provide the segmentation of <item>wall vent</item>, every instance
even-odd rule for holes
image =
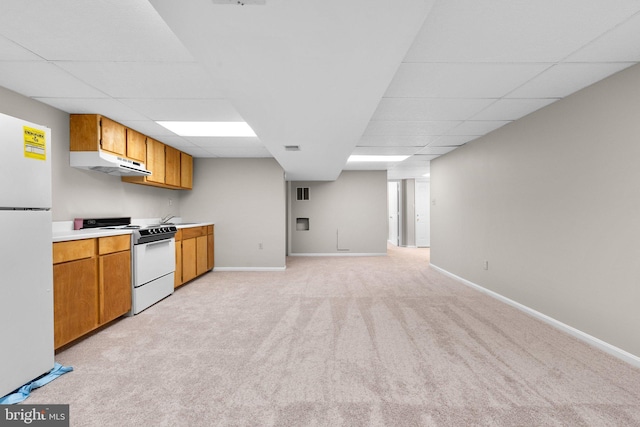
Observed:
[[[298,145],[286,145],[284,146],[286,151],[300,151],[300,146]]]
[[[309,200],[309,187],[297,187],[296,190],[296,200],[300,201],[303,200]]]

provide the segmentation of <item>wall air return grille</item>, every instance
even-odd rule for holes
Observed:
[[[296,189],[296,200],[300,201],[305,200],[309,200],[309,187],[299,187],[297,188]]]

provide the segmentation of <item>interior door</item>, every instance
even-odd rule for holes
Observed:
[[[399,201],[398,182],[388,182],[388,198],[389,226],[389,230],[388,241],[397,246],[399,243],[398,239],[399,237]]]
[[[415,209],[416,217],[415,221],[416,239],[416,247],[430,247],[430,206],[429,202],[430,198],[430,183],[423,181],[417,181],[415,189]]]

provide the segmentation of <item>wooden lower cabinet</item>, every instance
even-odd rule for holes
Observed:
[[[188,282],[193,279],[197,276],[196,261],[197,257],[196,252],[196,241],[195,237],[190,239],[183,239],[182,244],[182,283]]]
[[[96,257],[53,265],[54,279],[54,347],[58,348],[89,332],[98,326],[99,307],[98,302],[98,267]]]
[[[130,311],[132,299],[131,278],[131,259],[129,251],[124,251],[100,256],[99,266],[100,274],[99,286],[100,306],[100,323],[103,324],[115,319],[125,314]]]
[[[189,227],[180,229],[176,237],[176,275],[174,285],[177,287],[213,269],[214,265],[214,240],[213,233],[214,225],[206,226]]]
[[[93,239],[59,242],[53,244],[54,274],[54,345],[56,349],[78,338],[128,312],[131,307],[131,266],[130,235],[120,235]]]

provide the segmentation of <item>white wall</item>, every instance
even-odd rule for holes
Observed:
[[[431,167],[431,196],[436,205],[431,205],[431,263],[447,271],[491,290],[626,351],[640,356],[640,308],[640,119],[640,66],[634,66],[435,160]],[[484,260],[489,261],[489,270],[483,270]]]
[[[194,163],[194,177],[193,190],[184,194],[180,202],[183,221],[213,221],[215,225],[215,269],[284,269],[286,262],[286,194],[284,176],[284,171],[274,159],[225,159],[195,158]]]
[[[289,195],[290,215],[291,254],[385,254],[388,234],[387,187],[387,171],[343,171],[337,180],[329,182],[313,181],[301,181],[291,182]],[[296,187],[310,187],[310,201],[296,201]],[[296,231],[296,218],[309,218],[310,229],[306,231]]]
[[[121,182],[120,178],[97,172],[76,169],[69,166],[69,115],[45,104],[30,99],[4,88],[0,87],[0,112],[49,127],[53,131],[49,154],[52,159],[52,191],[53,201],[52,212],[54,221],[69,221],[76,217],[93,217],[130,216],[136,218],[147,218],[160,217],[170,212],[180,216],[179,191],[147,187]],[[170,198],[173,202],[172,206],[167,205]]]

